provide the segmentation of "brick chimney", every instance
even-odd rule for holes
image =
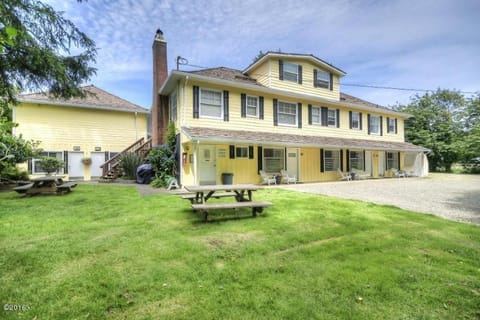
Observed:
[[[152,145],[154,146],[159,145],[164,143],[166,130],[169,118],[168,116],[169,112],[168,107],[168,97],[159,95],[159,91],[162,86],[168,77],[167,58],[167,43],[164,38],[163,33],[159,28],[156,32],[152,47],[153,59],[153,94],[151,114],[152,124]]]

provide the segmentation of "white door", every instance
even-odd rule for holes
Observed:
[[[366,151],[365,154],[365,172],[369,174],[370,175],[372,175],[372,152],[370,151]]]
[[[212,185],[216,184],[216,180],[217,175],[216,170],[216,151],[215,146],[201,145],[199,148],[199,154],[198,158],[199,160],[198,167],[199,185]]]
[[[385,174],[385,152],[381,151],[377,153],[379,154],[378,172],[381,177],[382,176]]]
[[[287,171],[288,175],[292,177],[295,176],[298,181],[299,176],[298,163],[298,149],[292,148],[287,148]]]
[[[98,177],[102,176],[102,168],[99,167],[104,163],[105,163],[105,153],[103,152],[91,152],[91,156],[92,162],[90,170],[91,174],[90,173],[91,177]]]
[[[84,152],[68,152],[68,173],[70,178],[83,178],[84,176],[84,166],[81,160],[84,156]]]

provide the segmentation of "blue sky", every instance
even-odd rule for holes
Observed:
[[[474,0],[361,0],[316,0],[312,1],[288,0],[90,0],[79,3],[74,0],[48,0],[47,2],[71,20],[84,32],[96,42],[98,53],[96,65],[97,73],[90,83],[146,108],[150,108],[152,97],[152,57],[151,48],[156,29],[161,28],[168,43],[168,69],[175,69],[175,58],[180,55],[194,65],[208,67],[222,66],[244,70],[259,52],[280,49],[284,52],[312,54],[334,65],[348,73],[341,80],[341,91],[369,101],[387,106],[406,102],[417,92],[346,86],[353,84],[406,88],[427,89],[447,88],[470,92],[480,91],[480,0]],[[195,70],[191,66],[183,70]]]

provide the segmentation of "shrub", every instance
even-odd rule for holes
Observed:
[[[27,181],[29,180],[29,176],[28,172],[24,170],[20,170],[13,165],[6,165],[0,173],[0,176],[5,179],[15,181]]]
[[[121,157],[120,164],[124,174],[127,179],[136,179],[136,171],[138,167],[144,163],[144,159],[140,155],[133,153],[127,153]]]
[[[46,175],[52,174],[50,173],[55,172],[57,173],[60,169],[64,168],[64,163],[63,161],[53,157],[43,157],[39,162],[40,168],[48,174]]]

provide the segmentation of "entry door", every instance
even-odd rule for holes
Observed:
[[[374,178],[378,178],[379,172],[379,152],[377,151],[373,151],[372,154],[372,177]]]
[[[298,181],[299,176],[298,173],[299,173],[298,166],[299,161],[298,160],[298,149],[292,148],[287,148],[287,172],[289,176],[296,176]]]
[[[91,156],[92,162],[90,170],[91,174],[90,173],[91,177],[98,177],[102,176],[102,168],[99,167],[104,163],[105,163],[105,153],[103,152],[91,152]]]
[[[365,154],[365,172],[372,176],[372,152],[370,151],[366,151]]]
[[[215,146],[201,145],[199,148],[199,154],[198,158],[199,158],[198,168],[199,184],[202,185],[212,185],[216,184],[216,180],[217,175],[216,168],[216,150]]]
[[[81,160],[83,158],[84,154],[83,152],[68,152],[68,171],[69,177],[74,178],[83,178],[84,176],[84,166]]]

